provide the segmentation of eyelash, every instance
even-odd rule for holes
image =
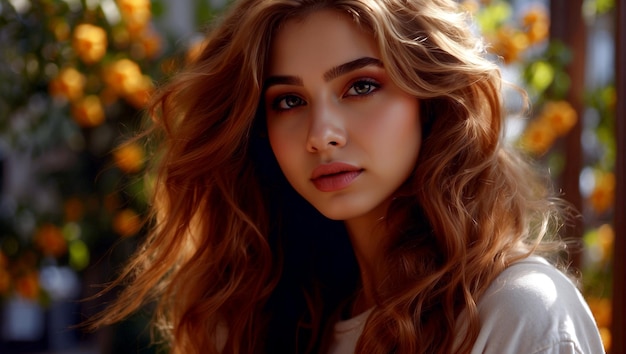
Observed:
[[[371,94],[378,90],[381,86],[382,85],[378,82],[372,79],[359,79],[352,83],[349,88],[348,92],[352,91],[355,87],[357,85],[362,85],[364,84],[369,86],[371,90],[368,90],[368,92],[361,94],[356,93],[348,96],[366,96]]]
[[[303,103],[305,102],[303,99],[296,95],[292,94],[287,94],[279,96],[277,98],[273,100],[271,106],[274,111],[281,112],[288,111],[298,106],[288,108],[281,107],[283,106],[283,101],[290,98],[295,98],[299,100],[299,101]],[[303,104],[299,104],[298,107],[299,106]]]
[[[372,79],[360,79],[351,83],[348,90],[344,96],[345,97],[352,97],[367,96],[377,91],[382,85],[377,81]],[[271,106],[274,111],[278,112],[282,112],[291,110],[300,106],[306,105],[306,101],[297,95],[293,94],[285,94],[277,97],[272,101]],[[349,92],[355,90],[356,85],[365,85],[369,86],[367,92],[360,94],[355,92],[354,94],[348,94]],[[288,107],[283,107],[286,99],[291,99],[295,97],[298,101],[298,104],[294,106]]]

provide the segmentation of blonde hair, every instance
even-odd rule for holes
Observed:
[[[273,201],[277,192],[293,193],[280,176],[263,133],[265,123],[260,100],[272,36],[286,20],[301,17],[317,9],[332,8],[349,14],[358,25],[369,31],[377,42],[386,71],[397,85],[420,100],[424,136],[415,172],[397,193],[387,218],[391,242],[386,254],[387,280],[379,286],[377,303],[358,342],[357,353],[430,353],[469,352],[480,327],[475,303],[494,277],[513,262],[536,251],[545,235],[551,234],[558,223],[559,204],[548,198],[550,191],[521,156],[503,145],[502,80],[497,66],[488,60],[466,17],[451,0],[246,0],[237,2],[208,34],[206,45],[199,57],[159,91],[150,109],[156,123],[150,133],[161,137],[153,211],[155,223],[145,242],[114,285],[128,283],[113,306],[93,323],[97,326],[121,320],[148,301],[157,301],[155,323],[175,354],[200,352],[251,353],[267,349],[275,304],[289,292],[275,295],[285,281],[289,247],[285,247],[286,207]],[[340,299],[330,299],[318,285],[324,282],[323,276],[303,284],[307,309],[291,333],[306,333],[302,338],[290,339],[302,351],[320,350],[321,337]],[[456,333],[458,319],[463,311],[468,324],[465,333]],[[346,297],[357,285],[349,282],[338,297]],[[466,336],[458,348],[452,346],[457,335]],[[307,209],[302,219],[319,216]],[[358,273],[347,271],[344,277],[356,277]]]

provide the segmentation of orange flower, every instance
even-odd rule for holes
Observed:
[[[74,68],[69,67],[61,70],[57,76],[57,77],[52,80],[49,85],[49,91],[52,96],[62,97],[72,101],[82,97],[84,88],[86,83],[86,79],[84,75]]]
[[[565,135],[577,123],[577,113],[571,105],[566,101],[559,101],[555,102],[547,102],[539,119],[545,120],[558,136]]]
[[[135,173],[140,171],[143,166],[144,161],[144,153],[142,148],[138,144],[134,143],[129,143],[120,147],[113,152],[113,158],[114,162],[118,167],[121,171],[128,173]]]
[[[612,314],[611,300],[606,298],[589,297],[587,300],[590,309],[599,327],[610,327]]]
[[[606,173],[599,173],[596,177],[596,181],[594,189],[589,197],[590,204],[594,210],[598,213],[602,213],[606,211],[613,205],[614,201],[615,183],[615,174],[608,172]]]
[[[573,128],[577,121],[577,113],[569,103],[565,101],[558,101],[556,102],[550,102],[546,103],[540,115],[528,126],[521,139],[522,146],[533,154],[541,155],[547,151],[557,137],[567,134]]]
[[[105,71],[104,81],[108,84],[107,92],[113,92],[125,98],[129,103],[138,108],[144,108],[153,89],[153,84],[151,78],[142,74],[139,65],[130,59],[121,59],[110,65]]]
[[[541,155],[548,151],[556,137],[554,133],[550,128],[550,127],[540,120],[534,120],[528,125],[521,138],[521,144],[524,149],[535,155]]]
[[[602,261],[607,262],[611,259],[613,249],[615,234],[613,229],[610,224],[604,224],[597,229],[598,234],[598,245],[602,251]]]
[[[525,33],[507,26],[503,26],[498,29],[493,45],[492,51],[496,54],[502,57],[503,61],[508,64],[517,61],[524,50],[528,47],[529,43],[528,37]]]
[[[94,63],[100,60],[105,55],[107,48],[107,36],[105,30],[97,26],[89,24],[81,24],[75,28],[73,40],[73,48],[82,61],[88,64]]]
[[[146,58],[151,59],[155,58],[161,51],[162,47],[162,40],[159,34],[155,30],[151,29],[147,29],[139,39],[139,42],[142,48],[143,54]]]
[[[135,107],[140,109],[145,108],[148,102],[154,88],[152,80],[149,76],[143,76],[141,81],[134,91],[126,95],[126,100]]]
[[[611,344],[612,338],[611,331],[609,328],[605,327],[599,327],[599,331],[604,347],[606,353],[609,353],[611,348]]]
[[[522,20],[523,24],[526,29],[526,33],[531,44],[537,43],[547,38],[549,33],[549,17],[544,8],[536,6],[532,8],[526,12]]]
[[[88,128],[97,126],[103,123],[105,119],[105,114],[99,97],[95,95],[89,95],[73,104],[72,109],[72,116],[79,126]]]
[[[67,252],[67,243],[61,230],[53,224],[46,224],[41,226],[37,232],[34,239],[36,245],[46,256],[59,257],[63,255]]]
[[[121,236],[126,237],[132,236],[139,232],[141,228],[142,224],[139,215],[130,209],[125,209],[115,214],[113,221],[113,230]]]
[[[151,5],[149,0],[118,0],[117,3],[123,18],[126,22],[130,32],[133,33],[139,33],[147,24],[151,18]]]
[[[82,201],[76,197],[67,199],[64,204],[65,220],[71,222],[77,221],[81,219],[84,213],[84,205]]]
[[[120,95],[124,96],[129,95],[142,88],[144,79],[138,64],[128,59],[122,59],[115,62],[108,67],[107,68],[104,73],[104,80],[110,88]]]
[[[34,300],[38,297],[40,290],[39,280],[38,277],[38,273],[33,271],[26,274],[20,277],[16,281],[15,288],[18,294],[27,299]]]

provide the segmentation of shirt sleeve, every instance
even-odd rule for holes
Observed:
[[[515,354],[519,353],[536,354],[601,354],[605,352],[595,321],[583,297],[576,287],[566,276],[540,257],[531,257],[512,265],[504,271],[494,280],[478,303],[478,308],[481,325],[480,331],[471,353],[476,354]]]

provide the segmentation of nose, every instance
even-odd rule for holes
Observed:
[[[315,107],[312,113],[307,141],[307,150],[314,153],[323,151],[334,148],[339,148],[346,145],[347,141],[347,133],[345,127],[345,123],[336,109],[327,106],[325,107]]]

